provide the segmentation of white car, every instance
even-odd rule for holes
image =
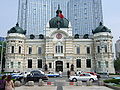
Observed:
[[[80,75],[76,76],[70,76],[69,80],[74,82],[79,81],[89,81],[87,80],[92,81],[96,81],[97,79],[98,81],[97,76],[89,74],[90,73],[86,73],[82,74],[80,77]]]

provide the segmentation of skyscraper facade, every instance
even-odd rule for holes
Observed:
[[[91,35],[92,34],[92,30],[96,28],[99,24],[101,22],[103,22],[102,7],[101,0],[70,0],[68,4],[68,9],[69,7],[68,12],[68,17],[71,22],[71,23],[73,27],[73,34],[81,34],[79,35],[89,34]]]
[[[73,32],[73,34],[81,34],[79,35],[90,34],[91,36],[92,32],[92,29],[95,29],[99,24],[99,22],[103,22],[102,9],[102,7],[101,0],[19,0],[19,8],[18,17],[18,21],[20,25],[23,29],[27,30],[27,35],[34,34],[36,35],[41,34],[45,34],[45,29],[46,25],[50,19],[51,18],[55,16],[55,13],[58,7],[58,3],[59,4],[64,16],[69,19],[69,20],[72,24]]]
[[[18,17],[18,21],[21,27],[25,30],[27,30],[27,33],[28,35],[33,34],[37,35],[40,34],[45,34],[44,30],[45,31],[46,24],[49,22],[50,18],[54,17],[55,15],[55,13],[58,7],[58,3],[60,5],[62,10],[64,14],[64,16],[68,17],[67,16],[67,2],[70,0],[19,0],[19,8]]]

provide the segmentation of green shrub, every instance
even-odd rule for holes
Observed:
[[[109,73],[109,75],[120,75],[120,73],[114,73],[116,74],[112,73]]]
[[[108,80],[104,80],[105,83],[112,83],[119,84],[120,83],[120,79],[110,79]]]

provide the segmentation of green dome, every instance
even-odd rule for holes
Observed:
[[[68,28],[69,22],[66,18],[62,18],[62,19],[58,16],[53,18],[49,21],[50,28],[59,28],[57,27],[64,28]],[[60,26],[58,26],[58,21],[60,24]]]
[[[11,28],[8,32],[8,34],[11,33],[15,33],[26,34],[26,30],[24,30],[20,27],[19,26],[18,22],[15,27]]]
[[[100,22],[100,24],[96,29],[92,31],[93,34],[101,32],[107,32],[111,33],[110,29],[106,28],[108,27],[103,26],[102,22]]]
[[[62,11],[61,11],[59,6],[58,5],[58,10],[55,12],[57,13],[56,17],[52,18],[49,22],[50,28],[59,28],[57,29],[64,28],[68,28],[69,22],[66,18],[64,18],[63,14],[62,16]]]

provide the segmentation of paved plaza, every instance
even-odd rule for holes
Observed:
[[[109,88],[108,88],[104,86],[63,86],[63,89],[59,89],[62,90],[114,90]],[[26,86],[16,87],[15,90],[58,90],[57,87],[58,86],[40,86],[34,85],[36,86]]]

